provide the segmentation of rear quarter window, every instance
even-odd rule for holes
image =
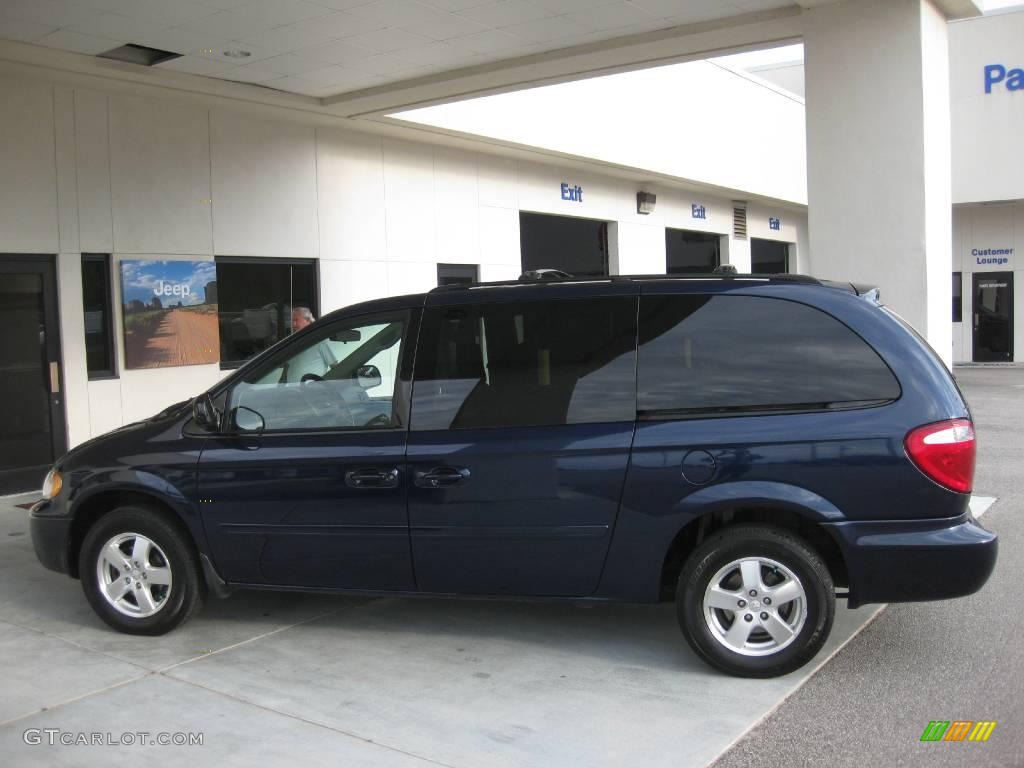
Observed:
[[[900,387],[894,375],[873,348],[844,324],[821,310],[789,300],[735,295],[670,295],[642,297],[639,316],[638,411],[646,417],[745,411],[819,410],[884,403],[900,397]]]

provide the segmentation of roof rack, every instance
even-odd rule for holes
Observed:
[[[559,270],[544,269],[528,271],[515,280],[468,283],[436,287],[429,293],[437,293],[477,288],[549,285],[556,285],[572,283],[671,281],[710,281],[735,282],[749,281],[819,285],[824,284],[819,279],[810,276],[799,274],[715,273],[701,273],[672,275],[660,274],[638,275],[574,276]]]

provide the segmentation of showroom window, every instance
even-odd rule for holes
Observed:
[[[292,332],[292,308],[307,307],[315,318],[319,318],[318,279],[315,260],[294,260],[261,258],[216,257],[217,279],[215,289],[218,311],[222,369],[235,367],[268,348]]]
[[[962,322],[962,272],[954,272],[952,275],[952,322],[957,323]]]
[[[631,421],[635,415],[635,353],[636,297],[612,297],[551,302],[543,301],[429,308],[425,313],[416,360],[411,425],[414,430],[511,427],[601,422]]]
[[[439,263],[437,266],[437,285],[440,287],[456,285],[467,285],[479,282],[479,269],[478,265],[468,264],[443,264]]]
[[[116,376],[113,328],[110,255],[105,254],[82,254],[81,261],[85,344],[88,379],[110,378]]]
[[[803,304],[785,300],[739,296],[675,295],[644,297],[641,302],[639,330],[638,408],[642,416],[651,418],[751,411],[816,410],[888,402],[901,394],[896,378],[875,351],[851,330],[830,315]]]

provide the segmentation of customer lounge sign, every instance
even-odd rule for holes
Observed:
[[[975,270],[994,269],[1007,270],[1012,268],[1012,259],[1015,249],[1011,247],[1004,247],[1000,248],[971,248],[970,255],[971,255],[972,265]]]
[[[165,367],[215,363],[219,361],[219,340],[215,264],[211,261],[184,261],[126,260],[121,262],[122,303],[126,369]]]

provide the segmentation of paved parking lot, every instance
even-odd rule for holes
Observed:
[[[806,681],[813,671],[878,612],[875,605],[852,612],[840,604],[832,639],[812,666],[785,678],[764,681],[731,679],[711,671],[694,657],[678,632],[672,606],[527,604],[506,602],[352,598],[242,592],[225,601],[211,600],[202,614],[180,630],[158,639],[120,636],[95,619],[75,581],[44,570],[35,560],[28,534],[27,511],[14,505],[26,497],[0,500],[0,750],[4,765],[137,765],[141,758],[171,765],[216,762],[221,765],[496,766],[702,766],[711,761]],[[108,734],[148,732],[147,743],[161,733],[203,733],[203,746],[50,746],[24,743],[27,728]],[[876,692],[888,690],[889,665],[880,657],[860,661],[860,677],[874,681]],[[898,631],[880,646],[916,642],[929,626]],[[783,751],[761,760],[766,766],[790,762]],[[972,713],[943,711],[932,717],[967,717]],[[749,764],[738,747],[729,756],[741,756],[729,764]],[[841,692],[825,688],[825,701]],[[839,657],[847,659],[858,638]]]

